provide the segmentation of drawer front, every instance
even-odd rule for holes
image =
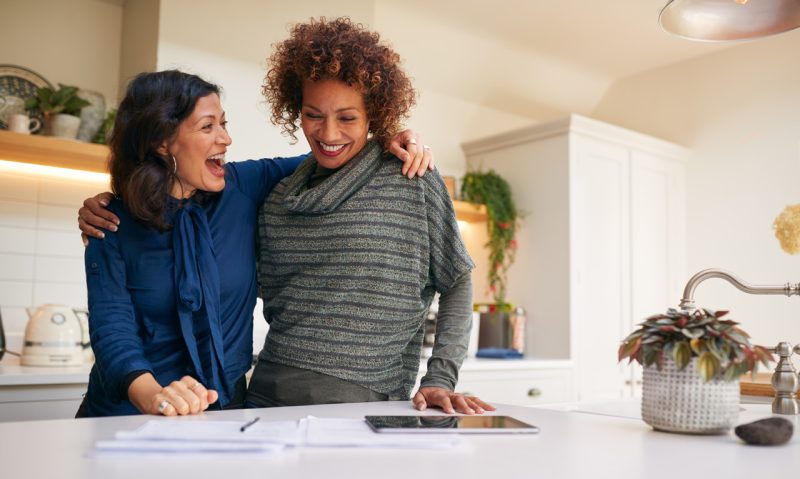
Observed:
[[[504,372],[496,371],[462,372],[456,391],[478,396],[485,401],[515,405],[525,405],[574,401],[571,370],[537,370],[535,371],[510,371]]]
[[[62,384],[60,385],[46,385],[6,386],[0,387],[0,422],[74,418],[83,396],[86,392],[87,384]]]
[[[81,403],[81,399],[74,399],[72,400],[54,400],[48,401],[14,402],[0,403],[0,422],[17,421],[46,420],[55,419],[73,419]]]

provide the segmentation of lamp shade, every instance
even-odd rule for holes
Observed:
[[[659,15],[659,22],[663,29],[672,34],[689,39],[703,41],[726,41],[739,40],[775,34],[794,29],[800,26],[800,0],[669,0]]]

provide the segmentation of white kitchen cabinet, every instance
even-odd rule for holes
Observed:
[[[459,380],[456,388],[457,392],[477,396],[490,403],[517,405],[529,405],[570,402],[575,400],[572,362],[565,360],[551,360],[525,359],[503,360],[471,358],[464,361],[459,373]],[[426,371],[426,365],[424,360],[421,365],[417,384]]]
[[[685,280],[685,164],[690,154],[684,147],[573,114],[565,119],[463,144],[470,168],[496,171],[510,183],[518,209],[525,215],[519,233],[517,258],[509,273],[508,300],[526,308],[529,318],[525,353],[536,357],[573,359],[575,390],[578,400],[596,400],[628,397],[636,393],[637,368],[616,363],[618,343],[642,318],[677,305]]]
[[[87,388],[91,365],[68,367],[40,367],[20,366],[18,357],[6,356],[0,364],[0,422],[74,418]]]

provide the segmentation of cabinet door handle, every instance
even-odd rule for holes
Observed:
[[[536,397],[541,396],[542,393],[540,389],[536,388],[530,388],[527,393],[528,397]]]

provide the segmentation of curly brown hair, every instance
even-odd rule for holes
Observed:
[[[400,129],[401,121],[408,117],[410,109],[416,104],[416,93],[409,78],[401,68],[399,55],[389,47],[380,43],[380,34],[365,29],[362,24],[354,24],[347,16],[329,21],[322,17],[293,26],[288,39],[275,45],[275,49],[269,60],[270,68],[264,80],[261,92],[271,104],[271,120],[295,141],[302,107],[302,87],[305,80],[317,81],[325,79],[340,80],[362,92],[369,122],[369,129],[374,139],[383,144]]]

